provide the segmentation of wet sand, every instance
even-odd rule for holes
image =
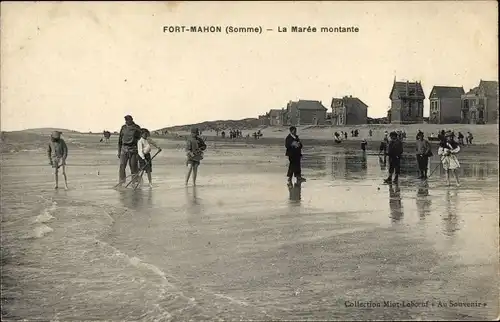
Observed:
[[[71,138],[68,165],[69,190],[53,191],[52,175],[42,151],[28,151],[2,155],[2,319],[104,320],[121,321],[274,319],[361,320],[365,319],[456,320],[493,319],[498,316],[498,161],[464,156],[461,160],[462,187],[447,187],[443,181],[444,172],[439,167],[425,186],[415,179],[414,156],[405,157],[400,185],[395,186],[381,185],[386,165],[376,155],[325,147],[306,148],[303,166],[308,182],[290,189],[285,183],[286,160],[280,147],[209,147],[200,169],[198,187],[184,187],[184,153],[180,142],[159,140],[165,150],[154,161],[154,188],[112,190],[117,178],[117,161],[114,142],[108,146],[99,145],[84,138]],[[434,169],[438,160],[434,158],[430,168]]]

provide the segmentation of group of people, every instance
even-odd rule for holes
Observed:
[[[450,185],[450,173],[453,173],[457,186],[461,185],[460,184],[458,173],[460,165],[457,155],[460,151],[460,146],[455,140],[453,132],[447,131],[442,136],[439,144],[438,153],[443,168],[446,172],[446,176],[447,184]],[[387,150],[383,152],[389,157],[389,172],[388,176],[384,181],[385,184],[397,183],[400,175],[401,156],[403,152],[403,144],[396,131],[389,134],[390,139],[387,144]],[[429,159],[433,155],[432,148],[428,140],[426,140],[422,131],[418,131],[416,138],[416,157],[419,170],[419,179],[427,180],[427,175]]]
[[[118,139],[119,179],[118,186],[125,184],[127,179],[126,172],[127,163],[130,169],[131,182],[138,185],[142,183],[142,173],[146,173],[151,188],[152,186],[152,160],[151,151],[154,146],[160,153],[162,150],[151,138],[149,130],[141,127],[135,123],[132,116],[128,115],[124,117],[125,123],[121,128]],[[65,182],[65,188],[68,188],[65,168],[68,155],[68,148],[59,131],[54,131],[51,135],[50,141],[47,148],[47,153],[50,165],[54,168],[55,182],[55,190],[59,187],[59,170],[61,167]],[[188,140],[185,148],[187,157],[186,164],[188,167],[185,183],[187,186],[192,174],[193,185],[196,185],[197,170],[203,157],[203,153],[206,149],[205,141],[201,138],[198,129],[194,128],[191,132],[191,136]]]

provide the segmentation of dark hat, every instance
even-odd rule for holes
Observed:
[[[123,118],[126,120],[133,120],[133,117],[131,115],[127,115]]]
[[[297,130],[296,129],[296,127],[295,126],[291,126],[289,129],[289,131]]]
[[[417,134],[417,136],[422,136],[423,138],[424,134],[424,131],[423,133],[420,129]]]

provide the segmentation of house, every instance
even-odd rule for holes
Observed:
[[[324,125],[326,121],[327,108],[323,105],[321,101],[309,100],[300,100],[296,101],[290,101],[287,105],[286,112],[286,125]]]
[[[498,81],[486,81],[480,80],[479,85],[468,92],[461,96],[461,123],[472,124],[477,124],[496,123],[498,118]]]
[[[342,98],[333,98],[331,103],[332,113],[332,125],[350,125],[367,124],[367,108],[369,107],[358,98],[350,96],[345,96]]]
[[[269,126],[270,124],[270,120],[269,113],[264,114],[266,115],[259,115],[258,118],[260,127],[261,126]]]
[[[283,126],[285,123],[285,109],[271,109],[269,113],[270,125],[273,126]]]
[[[430,105],[429,122],[433,124],[447,124],[460,123],[461,119],[461,98],[465,93],[463,87],[435,86],[434,85],[429,96]]]
[[[400,124],[422,123],[423,117],[423,110],[425,95],[422,86],[420,82],[398,82],[394,80],[393,86],[389,97],[391,101],[391,111],[390,115],[391,123]]]

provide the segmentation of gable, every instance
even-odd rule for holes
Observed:
[[[297,108],[300,110],[310,110],[321,111],[325,111],[328,109],[322,105],[319,101],[301,100],[300,99],[298,103],[297,101]]]

